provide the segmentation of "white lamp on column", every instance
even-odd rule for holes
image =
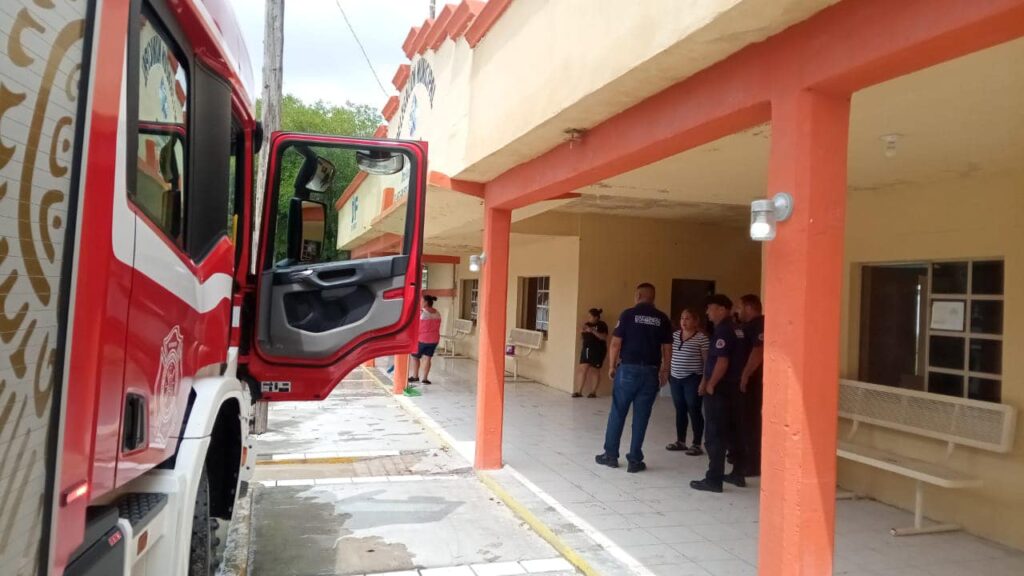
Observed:
[[[471,255],[469,259],[469,270],[475,273],[480,272],[481,269],[486,260],[486,256],[485,253],[482,253],[478,255]]]
[[[753,241],[769,241],[775,239],[777,223],[787,220],[793,212],[793,200],[791,195],[785,192],[781,192],[769,199],[754,200],[751,204],[751,213],[750,236]]]

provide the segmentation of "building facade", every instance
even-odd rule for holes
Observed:
[[[700,303],[701,292],[761,293],[766,305],[765,475],[762,485],[762,573],[778,574],[795,561],[810,575],[831,566],[835,485],[905,508],[915,506],[911,479],[836,457],[836,441],[851,431],[837,411],[839,378],[1024,408],[1024,360],[1013,353],[1024,340],[1024,240],[1024,73],[1024,1],[740,0],[614,2],[610,0],[492,0],[446,5],[436,17],[411,30],[403,47],[411,60],[397,71],[380,135],[429,141],[431,166],[426,228],[428,290],[437,290],[445,319],[466,318],[477,325],[459,349],[479,362],[477,466],[500,467],[504,344],[511,327],[545,332],[542,349],[519,361],[520,374],[569,393],[579,349],[578,327],[590,307],[604,308],[608,322],[630,304],[634,285],[651,281],[666,312]],[[929,516],[1017,548],[1024,548],[1024,437],[1016,426],[1008,454],[965,449],[947,454],[947,443],[871,426],[859,433],[870,445],[937,462],[980,477],[984,487],[960,490],[925,489]],[[368,181],[338,202],[339,246],[359,256],[396,252],[402,228],[388,220],[402,193]],[[750,201],[785,191],[793,196],[794,212],[769,243],[755,243],[749,238]],[[470,271],[469,255],[485,255],[480,272]]]

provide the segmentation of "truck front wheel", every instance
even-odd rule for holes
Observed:
[[[210,488],[205,465],[202,471],[193,511],[193,515],[188,576],[209,576],[213,575],[212,548],[212,537],[210,515]]]

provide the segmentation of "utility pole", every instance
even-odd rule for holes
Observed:
[[[269,142],[270,135],[275,131],[280,130],[281,116],[283,49],[284,0],[265,0],[264,58],[262,76],[263,85],[261,98],[262,110],[263,141],[259,156],[254,207],[255,213],[252,252],[253,256],[250,269],[251,273],[255,273],[259,233],[262,219],[270,147]]]

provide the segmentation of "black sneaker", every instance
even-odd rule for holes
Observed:
[[[417,377],[409,377],[408,380],[408,382],[413,383],[417,383],[419,382],[419,378]]]
[[[582,396],[582,394],[578,392],[574,392],[571,397],[574,398],[581,398]]]
[[[723,476],[722,481],[734,485],[741,488],[746,487],[746,482],[744,476],[735,472]]]
[[[611,468],[618,468],[619,464],[617,458],[613,458],[603,452],[595,457],[595,462],[601,465],[607,466]]]
[[[429,379],[425,379],[421,382],[425,385],[431,385],[432,383]]]
[[[637,473],[643,471],[647,468],[645,463],[641,461],[641,462],[628,462],[627,473]]]
[[[705,479],[700,480],[695,480],[690,482],[690,487],[695,490],[716,493],[722,493],[723,489],[721,484],[713,484]]]
[[[597,398],[597,397],[596,393],[592,393],[587,396],[589,398]]]

